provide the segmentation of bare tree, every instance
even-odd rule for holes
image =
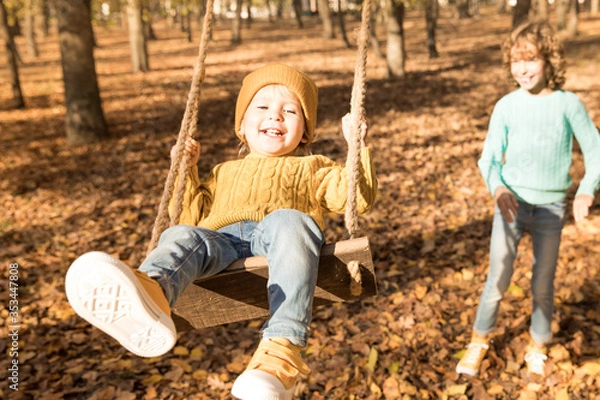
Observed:
[[[157,11],[159,7],[158,1],[148,2],[144,1],[142,5],[142,20],[143,22],[144,36],[148,42],[157,39],[156,33],[155,33],[152,22],[153,16]],[[191,38],[188,39],[191,41]]]
[[[33,0],[25,0],[25,28],[27,44],[28,51],[29,55],[33,58],[37,58],[39,54],[35,37],[35,29],[34,18],[35,14]]]
[[[386,0],[386,17],[385,21],[386,29],[387,43],[386,56],[388,77],[403,77],[405,74],[405,45],[403,24],[405,15],[405,3],[401,0]]]
[[[47,37],[49,34],[49,20],[50,16],[48,0],[36,0],[35,3],[36,12],[35,13],[35,21],[36,31],[42,35],[43,37]]]
[[[265,0],[265,5],[267,9],[268,13],[268,22],[271,23],[275,20],[274,19],[272,13],[272,8],[270,0]]]
[[[232,30],[231,45],[238,45],[242,43],[241,34],[242,18],[241,13],[243,0],[236,0],[236,14],[232,21]]]
[[[590,13],[593,15],[597,15],[600,11],[600,0],[591,0],[591,2]]]
[[[90,14],[89,0],[53,0],[58,26],[62,68],[65,91],[66,121],[66,131],[67,139],[72,143],[82,143],[96,141],[108,135],[108,129],[101,105],[93,52],[93,38]]]
[[[184,0],[182,6],[182,14],[183,12],[182,18],[183,18],[182,22],[182,26],[184,26],[184,30],[186,34],[187,40],[187,41],[191,43],[192,42],[191,17],[191,7],[188,0]]]
[[[548,0],[533,0],[531,7],[530,13],[531,19],[542,20],[548,20]]]
[[[507,0],[496,0],[496,12],[499,14],[503,14],[507,12]]]
[[[382,53],[379,42],[377,37],[375,23],[374,23],[377,19],[376,15],[380,12],[378,5],[373,5],[375,11],[371,15],[371,20],[369,24],[370,26],[370,38],[371,46],[375,54],[379,58],[385,58],[385,55]]]
[[[469,15],[472,16],[478,16],[480,13],[480,0],[469,0],[468,3],[469,11]]]
[[[283,14],[284,0],[275,0],[276,2],[276,18],[279,20],[281,20],[283,16]]]
[[[252,22],[253,22],[252,9],[252,0],[246,0],[245,4],[246,6],[246,15],[247,13],[246,20],[246,26],[248,29],[251,28]]]
[[[437,58],[439,55],[436,45],[436,36],[435,38],[437,24],[438,12],[438,0],[426,0],[425,7],[426,28],[427,34],[427,46],[429,58]]]
[[[25,106],[20,84],[18,69],[18,58],[17,50],[8,23],[7,14],[6,9],[2,0],[0,0],[0,36],[4,39],[7,57],[7,65],[10,75],[10,79],[13,95],[13,108],[17,109]]]
[[[578,34],[578,0],[570,0],[569,5],[569,15],[567,28],[567,32],[569,36],[573,37]]]
[[[303,28],[304,27],[302,19],[302,14],[303,10],[301,0],[292,0],[292,4],[294,11],[296,20],[299,28]]]
[[[144,72],[149,71],[149,64],[146,38],[144,32],[144,25],[142,17],[142,13],[141,0],[127,0],[127,14],[130,48],[131,52],[132,72]]]
[[[569,4],[569,0],[557,0],[555,3],[556,25],[557,30],[561,31],[566,29],[567,23],[567,13]]]
[[[516,4],[513,11],[512,25],[513,29],[528,19],[531,4],[531,0],[517,0]]]
[[[456,7],[458,15],[458,18],[462,19],[471,17],[469,10],[469,0],[456,0]]]
[[[341,7],[341,0],[337,0],[338,16],[338,21],[340,29],[340,35],[347,49],[351,47],[351,45],[347,37],[344,19],[344,14]]]
[[[326,39],[333,39],[335,36],[331,14],[331,11],[328,0],[318,0],[318,5],[319,15],[323,25],[323,37]]]

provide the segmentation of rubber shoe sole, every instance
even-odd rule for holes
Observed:
[[[475,343],[471,342],[468,346],[466,351],[462,358],[459,362],[456,367],[456,372],[459,374],[465,374],[474,377],[478,376],[480,367],[483,360],[489,348],[489,344],[485,343]]]
[[[478,370],[474,370],[474,369],[461,366],[457,366],[456,371],[459,374],[465,374],[473,377],[477,377],[479,372]]]
[[[240,375],[235,381],[231,391],[232,395],[238,399],[245,400],[291,400],[293,395],[293,387],[287,391],[282,383],[274,376],[264,371],[253,369],[255,370],[247,370]]]
[[[172,320],[148,295],[131,269],[116,259],[105,253],[99,252],[90,252],[79,257],[70,267],[65,278],[66,293],[69,302],[78,315],[116,340],[130,352],[143,357],[156,357],[164,354],[172,348],[176,341],[176,330]]]

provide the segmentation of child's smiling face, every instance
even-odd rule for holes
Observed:
[[[528,41],[523,40],[516,43],[511,52],[511,74],[521,88],[533,95],[542,95],[547,93],[547,80],[545,74],[545,61],[534,44]]]
[[[260,89],[254,96],[245,113],[241,126],[241,134],[245,137],[251,152],[269,156],[283,156],[293,153],[300,144],[306,142],[304,135],[305,124],[302,106],[297,96],[283,85],[269,85]]]

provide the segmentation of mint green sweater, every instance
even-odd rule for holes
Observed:
[[[578,187],[577,194],[587,194],[593,196],[600,183],[600,136],[598,131],[579,98],[571,92],[559,90],[542,97],[532,96],[521,88],[508,94],[499,100],[493,110],[485,143],[478,165],[489,191],[493,194],[499,186],[504,186],[511,190],[519,200],[531,204],[546,204],[564,200],[566,193],[572,182],[569,171],[572,161],[573,135],[577,140],[584,156],[585,174]]]

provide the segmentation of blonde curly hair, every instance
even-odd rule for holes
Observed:
[[[503,67],[509,77],[517,87],[519,85],[512,76],[511,69],[511,61],[514,56],[531,56],[531,54],[525,54],[524,43],[531,43],[537,48],[539,56],[545,61],[544,71],[548,87],[553,90],[561,89],[565,82],[566,65],[564,57],[564,49],[562,44],[555,35],[551,26],[545,21],[537,21],[531,22],[527,21],[514,29],[506,40],[502,43]]]

